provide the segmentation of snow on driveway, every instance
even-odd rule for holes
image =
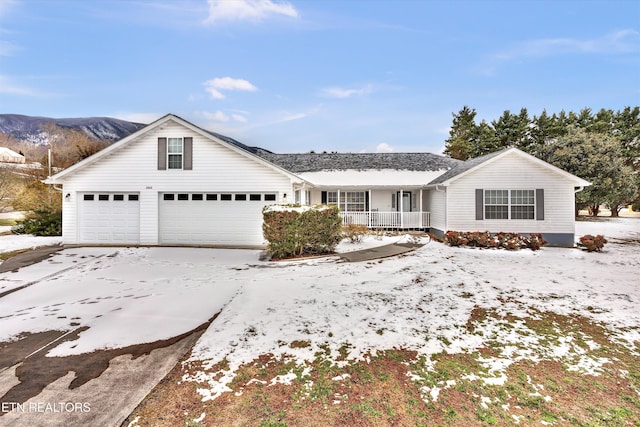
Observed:
[[[16,273],[0,274],[0,284],[4,280],[16,280],[21,275],[28,275],[31,279],[48,271],[50,275],[26,288],[0,298],[0,341],[15,339],[20,333],[50,330],[67,330],[88,326],[78,340],[63,343],[49,352],[49,356],[77,354],[103,348],[114,348],[174,337],[197,327],[219,312],[238,290],[240,286],[237,269],[247,268],[246,262],[257,263],[259,251],[240,251],[180,248],[83,248],[66,250],[51,259],[54,264],[38,264]],[[70,252],[86,257],[85,262],[69,266]],[[51,274],[55,269],[63,270],[62,274]],[[57,266],[54,260],[63,260]]]

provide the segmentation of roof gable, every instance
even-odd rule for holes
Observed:
[[[232,139],[203,129],[179,117],[172,114],[167,114],[159,119],[93,155],[48,178],[45,182],[49,184],[56,184],[64,181],[64,177],[72,174],[79,170],[83,169],[103,158],[111,154],[157,128],[170,121],[177,123],[199,134],[207,139],[211,140],[236,152],[283,174],[295,181],[304,181],[290,172],[277,165],[272,163],[265,159],[256,155],[251,151],[257,151],[256,147],[249,147]]]
[[[587,186],[592,184],[585,180],[548,163],[516,148],[512,147],[482,156],[470,159],[458,165],[432,181],[428,185],[448,185],[480,168],[484,167],[505,156],[512,154],[517,155],[529,161],[542,166],[551,172],[564,177],[575,182],[575,186]]]

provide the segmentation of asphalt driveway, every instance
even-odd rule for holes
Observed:
[[[189,350],[234,293],[237,286],[232,277],[249,260],[258,260],[257,251],[228,251],[182,248],[77,248],[50,252],[45,250],[33,265],[19,265],[0,273],[0,424],[10,426],[118,426],[150,391]]]

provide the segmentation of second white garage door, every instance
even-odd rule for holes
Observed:
[[[160,244],[190,244],[244,246],[264,245],[262,230],[262,207],[276,203],[276,193],[211,193],[160,193],[159,198],[159,236]]]

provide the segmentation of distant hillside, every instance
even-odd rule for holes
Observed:
[[[60,127],[84,132],[90,137],[106,141],[116,141],[121,139],[140,129],[147,125],[113,118],[102,117],[82,118],[64,118],[60,119],[43,117],[36,117],[13,114],[0,114],[0,133],[8,134],[19,140],[24,140],[32,142],[36,144],[44,144],[47,142],[46,137],[42,130],[45,124],[52,122]]]

